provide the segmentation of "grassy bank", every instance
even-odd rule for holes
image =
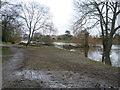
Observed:
[[[70,40],[57,40],[59,41],[54,41],[56,42],[67,43],[76,43],[74,41]]]
[[[8,55],[12,53],[12,52],[9,47],[2,47],[2,54],[4,55]]]
[[[12,50],[8,47],[4,46],[1,48],[2,52],[2,60],[3,62],[9,60],[11,58],[12,58],[13,51],[10,51]]]
[[[52,46],[46,46],[36,47],[30,46],[26,47],[21,45],[12,44],[8,43],[7,45],[18,47],[20,47],[24,49],[25,51],[24,55],[27,62],[25,63],[27,68],[29,67],[30,68],[36,70],[46,69],[47,70],[63,70],[67,69],[67,70],[75,68],[73,67],[75,66],[71,64],[75,64],[76,70],[78,70],[77,67],[79,68],[80,67],[84,67],[84,66],[89,64],[89,65],[108,68],[116,68],[118,67],[108,66],[110,65],[105,65],[101,62],[99,62],[86,58],[85,58],[83,54],[79,52],[73,52],[60,49],[56,48]],[[8,55],[14,53],[9,49],[11,48],[3,48],[3,55]],[[82,62],[82,66],[81,64]],[[30,67],[31,66],[33,67]]]
[[[62,50],[54,47],[30,47],[30,46],[26,48],[24,46],[24,50],[26,50],[25,59],[26,60],[28,61],[25,64],[25,65],[27,69],[40,70],[44,69],[47,70],[67,70],[78,71],[82,68],[91,69],[89,68],[93,69],[97,69],[96,70],[100,68],[98,67],[105,68],[114,68],[114,67],[102,64],[101,62],[94,61],[84,57],[80,52],[74,52]]]

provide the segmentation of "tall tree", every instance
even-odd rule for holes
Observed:
[[[100,27],[101,31],[102,39],[103,48],[103,52],[102,61],[106,63],[104,64],[108,64],[111,65],[110,56],[110,52],[111,50],[113,37],[118,30],[120,30],[120,24],[117,24],[118,17],[120,13],[120,2],[109,0],[104,1],[100,1],[92,0],[94,1],[81,2],[80,0],[76,0],[74,4],[78,13],[79,20],[78,18],[77,20],[74,25],[75,25],[75,32],[76,32],[82,28],[91,29],[95,27]],[[91,24],[88,24],[89,23]]]
[[[17,30],[22,30],[20,28],[22,25],[20,21],[19,20],[20,9],[20,5],[18,4],[14,4],[7,2],[3,2],[1,3],[1,7],[2,21],[2,41],[8,42],[9,41],[13,41],[11,40],[13,36],[14,38],[15,33],[20,32]]]
[[[33,36],[35,32],[43,29],[44,27],[45,29],[45,25],[50,19],[50,17],[49,8],[36,2],[30,2],[28,3],[22,3],[22,12],[24,13],[21,14],[21,18],[25,21],[26,29],[29,33],[28,37],[28,41],[26,45],[27,47],[29,45],[32,40]]]

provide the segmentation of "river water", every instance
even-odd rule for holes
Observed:
[[[62,49],[68,50],[71,51],[78,51],[82,52],[84,56],[96,61],[102,62],[102,45],[96,45],[96,47],[94,47],[87,49],[80,48],[72,49],[68,48],[70,49],[66,49],[61,46],[66,45],[72,45],[76,46],[74,45],[79,45],[79,43],[64,43],[55,42],[54,41],[55,47]],[[112,66],[119,67],[120,67],[120,60],[119,62],[120,54],[120,45],[112,45],[112,47],[110,57],[112,64]]]

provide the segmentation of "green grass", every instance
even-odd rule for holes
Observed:
[[[0,47],[0,54],[2,54],[2,47]]]
[[[117,68],[112,66],[106,65],[105,65],[101,62],[99,62],[86,58],[83,56],[82,55],[80,52],[74,52],[68,51],[61,49],[56,48],[52,46],[44,46],[46,47],[42,46],[40,47],[36,47],[30,46],[26,47],[22,45],[13,44],[9,44],[10,46],[14,46],[21,47],[26,51],[28,51],[28,56],[26,56],[29,61],[30,58],[30,62],[28,62],[28,65],[36,64],[36,66],[32,69],[36,70],[42,68],[40,69],[50,67],[53,69],[55,67],[50,66],[48,66],[52,63],[47,60],[50,59],[56,62],[55,60],[59,59],[60,60],[62,61],[62,62],[59,63],[61,63],[64,61],[61,60],[63,59],[67,61],[70,60],[68,61],[74,60],[74,59],[78,61],[83,61],[84,63],[84,61],[94,65],[94,64],[97,65],[104,67],[111,68]],[[7,50],[5,47],[3,50],[3,53],[10,54],[11,52],[8,47]],[[63,54],[72,54],[70,55],[65,55]],[[45,61],[46,59],[46,62],[43,62],[43,59]],[[61,55],[61,56],[59,55],[60,53]],[[57,55],[55,54],[58,53]],[[41,59],[42,61],[40,61]],[[73,55],[74,54],[76,55]],[[36,67],[37,66],[39,67]]]
[[[27,68],[31,69],[30,68],[34,70],[43,70],[41,69],[50,70],[72,70],[79,71],[80,68],[89,68],[87,69],[91,68],[93,69],[95,65],[95,68],[96,70],[100,68],[99,67],[103,69],[117,68],[118,67],[108,66],[110,65],[105,65],[101,62],[99,62],[86,58],[79,52],[75,52],[67,51],[60,49],[50,46],[46,47],[37,47],[27,46],[29,47],[24,47],[24,50],[28,51],[27,52],[27,56],[26,54],[25,60],[29,60],[26,63],[26,68]]]
[[[59,41],[54,41],[56,42],[67,43],[72,43],[74,41],[68,40],[57,40]]]
[[[2,42],[2,44],[10,45],[12,43],[10,42]]]
[[[13,53],[10,48],[2,47],[2,61],[6,61],[10,59],[11,58],[12,58],[11,54],[13,54]]]
[[[4,55],[8,55],[12,53],[13,52],[9,49],[11,48],[8,48],[2,47],[2,54]]]

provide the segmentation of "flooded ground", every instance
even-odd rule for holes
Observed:
[[[93,47],[89,49],[85,49],[87,50],[81,48],[71,49],[67,49],[65,50],[74,51],[83,52],[83,54],[84,56],[89,58],[93,60],[102,62],[102,45],[96,45],[96,47]],[[120,45],[113,45],[111,50],[110,59],[111,57],[112,66],[119,67],[120,67],[120,61],[117,60],[119,60],[120,50]],[[76,45],[81,45],[77,43],[63,43],[55,42],[54,45],[55,43],[55,47],[62,49],[66,49],[61,46],[63,45],[71,45],[75,46]]]
[[[3,75],[3,88],[103,88],[118,87],[118,73],[116,68],[110,68],[99,64],[91,63],[93,62],[88,62],[85,60],[84,59],[86,58],[81,57],[79,54],[57,49],[58,48],[50,47],[34,47],[24,48],[13,46],[5,46],[7,47],[14,51],[12,58],[4,62],[2,67],[3,67],[2,71]]]
[[[43,71],[45,70],[41,71],[27,70],[22,70],[24,71],[19,71],[15,73],[15,74],[17,78],[21,78],[21,80],[28,80],[37,82],[40,86],[41,84],[41,87],[46,88],[82,88],[80,87],[84,88],[88,88],[86,87],[90,88],[94,87],[99,88],[107,88],[111,85],[109,84],[103,80],[99,80],[98,82],[95,78],[92,78],[88,76],[82,76],[82,74],[76,72],[70,71]]]
[[[4,62],[3,60],[2,67],[2,75],[3,73],[2,82],[3,80],[2,85],[3,87],[7,87],[5,86],[9,84],[8,83],[14,80],[14,76],[13,73],[18,70],[21,69],[23,60],[23,56],[24,57],[22,52],[24,51],[21,49],[20,49],[13,47],[9,46],[5,46],[2,48],[6,47],[11,49],[14,53],[15,54],[10,54],[11,58],[8,58],[10,59]],[[9,55],[5,56],[8,57],[8,56]]]

